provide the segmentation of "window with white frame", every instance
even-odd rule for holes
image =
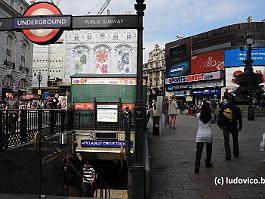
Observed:
[[[6,60],[8,61],[12,61],[12,38],[9,34],[9,36],[7,36],[6,42],[7,46],[6,51]]]

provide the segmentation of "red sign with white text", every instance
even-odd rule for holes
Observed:
[[[135,104],[122,104],[122,110],[124,110],[128,107],[129,110],[134,110],[135,106]]]
[[[220,70],[224,70],[224,51],[222,50],[217,50],[219,51],[215,51],[207,53],[197,55],[192,57],[191,62],[191,74],[203,73],[215,71]]]
[[[94,103],[75,103],[74,105],[74,109],[79,110],[93,110],[94,108]]]

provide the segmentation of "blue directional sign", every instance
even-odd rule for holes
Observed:
[[[84,147],[100,147],[117,148],[121,148],[123,146],[124,148],[126,144],[125,141],[107,140],[81,140],[81,146]],[[132,147],[132,142],[130,144]]]

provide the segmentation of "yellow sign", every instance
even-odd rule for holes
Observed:
[[[42,94],[41,90],[38,90],[38,95],[41,95]]]

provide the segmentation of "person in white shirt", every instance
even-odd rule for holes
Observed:
[[[205,167],[209,168],[213,166],[211,162],[213,136],[211,128],[211,123],[213,122],[214,118],[212,114],[211,108],[209,103],[207,102],[203,102],[200,112],[195,115],[198,119],[198,129],[196,137],[197,149],[196,153],[195,166],[195,172],[198,173],[199,171],[200,166],[200,162],[204,146],[205,143],[206,145],[206,154]]]
[[[173,96],[169,98],[169,102],[168,111],[169,117],[170,129],[173,129],[171,128],[175,129],[176,127],[176,122],[177,110],[178,106],[174,96]]]

